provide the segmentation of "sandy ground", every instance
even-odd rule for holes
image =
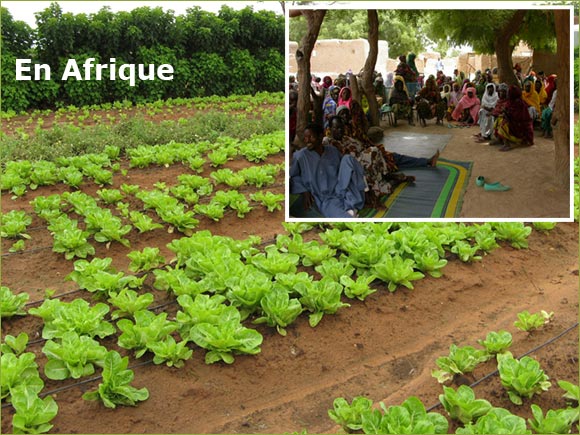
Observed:
[[[448,159],[474,162],[473,169],[465,194],[460,218],[517,218],[521,220],[532,218],[569,218],[571,215],[569,186],[563,187],[556,184],[554,178],[554,139],[542,139],[540,131],[535,130],[535,142],[533,146],[499,153],[499,147],[475,142],[473,135],[479,133],[479,127],[449,128],[447,121],[441,126],[430,120],[426,127],[410,126],[405,122],[399,122],[396,127],[391,127],[385,120],[381,123],[385,136],[394,131],[410,131],[428,134],[453,134],[452,138],[440,156]],[[498,181],[511,187],[510,191],[503,192],[487,191],[475,184],[476,177],[481,175],[491,182]]]

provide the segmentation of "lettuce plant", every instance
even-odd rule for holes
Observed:
[[[440,258],[438,251],[436,249],[424,250],[426,251],[415,252],[413,256],[415,264],[415,268],[424,273],[427,273],[431,276],[437,278],[441,277],[443,274],[441,270],[447,265],[447,260],[443,258]]]
[[[29,300],[30,296],[28,293],[23,292],[18,294],[14,294],[8,287],[4,286],[0,286],[0,316],[3,318],[7,318],[16,315],[26,315],[26,312],[24,308],[27,301]]]
[[[43,318],[44,322],[42,337],[46,339],[61,338],[67,331],[73,331],[81,335],[87,335],[91,337],[97,336],[103,338],[115,333],[115,328],[109,323],[103,320],[105,316],[109,311],[109,306],[103,303],[98,303],[91,307],[88,302],[83,299],[76,299],[69,303],[61,301],[57,299],[46,299],[41,306],[29,309],[29,314]]]
[[[536,404],[531,404],[532,418],[528,419],[529,426],[536,434],[566,434],[570,433],[572,425],[574,421],[574,415],[576,410],[570,408],[566,409],[560,409],[556,410],[552,409],[548,410],[544,416],[543,410]]]
[[[47,197],[43,196],[39,196],[34,199],[30,203],[33,207],[34,211],[37,215],[43,219],[47,220],[51,220],[57,217],[62,214],[62,209],[61,211],[62,203],[61,196],[57,194],[54,194]]]
[[[342,277],[350,277],[354,272],[354,268],[348,261],[342,260],[338,260],[335,256],[321,261],[321,263],[315,266],[315,270],[323,277],[327,277],[337,282],[341,282]]]
[[[538,361],[530,357],[525,356],[519,360],[515,359],[510,352],[497,355],[498,367],[501,383],[507,390],[509,398],[514,404],[519,405],[523,403],[521,398],[530,398],[535,394],[540,393],[549,389],[551,385],[548,377],[541,368]]]
[[[523,435],[532,433],[526,426],[526,421],[521,417],[514,415],[507,410],[502,408],[492,408],[488,413],[481,417],[474,423],[469,423],[464,427],[457,428],[456,433],[465,435],[474,434],[514,434]]]
[[[356,298],[362,301],[368,296],[376,292],[375,289],[370,288],[370,284],[376,279],[376,276],[371,274],[365,275],[361,275],[363,274],[357,276],[356,280],[354,280],[349,276],[345,275],[341,277],[339,281],[344,287],[344,292],[347,297],[352,299]]]
[[[208,204],[197,204],[193,207],[195,212],[206,216],[217,222],[224,216],[225,208],[223,205],[215,202],[211,202]]]
[[[287,290],[277,284],[271,292],[267,293],[260,301],[262,315],[253,321],[257,324],[265,323],[271,327],[275,327],[280,335],[286,336],[286,332],[285,328],[293,322],[303,312],[303,307],[298,299],[291,298]]]
[[[112,258],[109,257],[105,258],[93,258],[90,262],[86,260],[78,260],[74,262],[74,270],[65,279],[75,281],[81,289],[87,290],[93,293],[108,295],[113,292],[118,292],[126,288],[137,288],[141,287],[146,276],[141,278],[131,275],[126,275],[122,272],[118,272],[111,266]]]
[[[84,175],[80,170],[75,167],[70,166],[68,167],[62,167],[58,169],[58,178],[65,184],[77,189],[80,187],[84,179]]]
[[[500,330],[499,332],[489,332],[487,335],[485,340],[478,340],[478,343],[483,346],[484,346],[489,356],[504,352],[511,346],[512,342],[512,336],[509,332],[504,330]]]
[[[106,243],[114,241],[121,243],[124,247],[129,247],[130,243],[128,239],[124,238],[132,229],[131,225],[124,225],[119,217],[113,215],[109,209],[102,209],[98,207],[94,207],[85,217],[85,221],[88,231],[94,233],[94,237],[97,242]]]
[[[146,388],[138,389],[130,385],[134,377],[134,371],[127,369],[129,360],[128,357],[121,357],[117,351],[109,351],[105,357],[102,376],[103,383],[100,383],[97,390],[85,393],[82,397],[86,400],[101,400],[107,408],[116,408],[117,405],[128,406],[135,406],[138,402],[143,401],[148,399],[149,393]]]
[[[255,312],[260,306],[261,299],[272,290],[272,281],[270,276],[250,266],[244,268],[242,274],[230,277],[226,282],[227,287],[226,296],[230,303],[240,311],[241,319],[243,321],[251,314]]]
[[[131,261],[128,267],[130,271],[135,272],[148,271],[152,269],[157,268],[165,264],[166,260],[160,253],[159,247],[146,247],[141,251],[133,251],[126,255]]]
[[[476,245],[473,246],[468,242],[461,240],[456,240],[451,248],[451,252],[456,254],[461,261],[466,262],[480,261],[483,258],[476,253],[479,251],[479,247]]]
[[[41,399],[35,391],[22,387],[18,387],[13,393],[12,405],[15,411],[12,421],[13,429],[13,433],[17,434],[36,433],[45,433],[51,430],[53,426],[50,422],[58,414],[58,405],[51,395]]]
[[[251,257],[249,260],[254,266],[272,276],[282,273],[295,273],[297,269],[297,265],[300,259],[299,255],[288,253],[281,253],[274,244],[265,247],[263,253],[259,253]]]
[[[25,211],[19,210],[11,210],[10,212],[2,214],[0,217],[0,236],[3,238],[21,238],[30,239],[30,235],[26,234],[27,227],[32,223],[32,219]]]
[[[244,327],[237,319],[230,319],[232,320],[220,322],[216,324],[204,323],[200,323],[192,327],[189,334],[191,339],[199,346],[207,350],[205,358],[206,364],[210,364],[220,361],[230,364],[234,362],[234,353],[249,354],[256,354],[261,351],[260,346],[263,340],[262,336],[258,331]]]
[[[382,401],[380,404],[382,411],[376,409],[370,412],[366,412],[362,414],[362,428],[365,433],[370,434],[417,434],[421,433],[442,434],[447,433],[448,427],[448,421],[443,415],[432,412],[427,413],[423,403],[416,397],[412,396],[407,399],[399,406],[391,406],[387,408]]]
[[[533,229],[520,222],[501,222],[499,223],[494,223],[493,226],[498,240],[504,240],[510,243],[512,247],[517,249],[528,248],[528,243],[527,239]]]
[[[375,264],[371,269],[373,275],[386,283],[389,291],[394,292],[398,285],[402,285],[410,289],[414,288],[411,281],[424,278],[424,274],[414,270],[414,261],[410,259],[404,259],[398,255],[393,256],[385,255],[378,264]]]
[[[42,390],[44,383],[39,375],[35,354],[30,352],[26,352],[18,355],[11,353],[2,353],[0,360],[0,399],[10,401],[13,396],[14,390],[20,387],[25,390],[28,390],[36,394]]]
[[[174,338],[170,335],[164,338],[164,340],[153,343],[149,346],[150,350],[154,353],[153,364],[160,364],[164,363],[169,367],[175,367],[179,368],[184,366],[186,360],[190,359],[193,353],[193,350],[187,347],[187,341],[176,342]]]
[[[554,222],[533,222],[532,224],[533,228],[537,230],[538,231],[546,232],[550,231],[556,227],[556,223]]]
[[[189,205],[193,205],[197,204],[199,200],[199,196],[191,187],[183,185],[178,185],[170,188],[171,194],[177,198],[184,201]]]
[[[458,375],[472,372],[479,363],[487,361],[488,356],[486,351],[476,349],[470,346],[459,347],[455,344],[451,344],[448,356],[438,357],[435,364],[439,367],[439,370],[433,370],[431,375],[437,379],[439,383],[443,383],[448,380],[452,379],[456,375]]]
[[[475,398],[475,394],[469,386],[465,385],[461,385],[457,390],[449,387],[443,386],[444,394],[439,395],[439,400],[449,415],[451,419],[459,421],[464,424],[474,421],[491,410],[492,406],[487,400]]]
[[[108,302],[118,309],[112,312],[111,319],[114,320],[124,317],[132,317],[135,312],[147,309],[154,300],[154,296],[150,293],[139,295],[136,291],[123,288],[118,293],[114,292],[109,293],[109,297]]]
[[[571,408],[566,408],[570,411],[572,420],[574,422],[578,422],[580,419],[580,388],[577,384],[573,384],[567,381],[563,380],[559,380],[558,385],[567,392],[562,396],[567,399],[571,399],[575,403],[575,407]]]
[[[62,335],[60,342],[48,340],[43,348],[43,353],[47,356],[48,360],[44,367],[44,371],[47,378],[54,380],[62,380],[70,378],[78,379],[82,377],[92,375],[95,371],[94,365],[102,367],[104,362],[104,358],[108,350],[91,337],[78,335],[76,332],[70,331]]]
[[[30,174],[30,184],[29,186],[31,190],[36,190],[40,186],[53,185],[57,182],[58,178],[58,171],[55,163],[48,161],[41,160],[33,163],[32,171]]]
[[[333,402],[333,409],[328,411],[328,415],[335,423],[339,424],[346,433],[362,429],[362,416],[366,413],[370,413],[372,409],[373,401],[363,396],[358,396],[353,398],[351,404],[344,398],[336,398]]]
[[[478,248],[484,252],[489,252],[498,247],[499,246],[496,240],[496,235],[490,223],[485,223],[485,224],[477,226],[473,234],[475,244]]]
[[[155,276],[155,281],[153,285],[156,289],[171,292],[177,296],[184,295],[189,295],[193,297],[203,292],[204,290],[198,283],[198,282],[191,278],[186,270],[182,269],[175,269],[168,266],[166,269],[159,269],[152,271]]]
[[[12,253],[21,252],[25,250],[26,244],[25,246],[25,241],[21,239],[13,243],[11,247],[9,248],[9,252]]]
[[[285,194],[275,194],[269,191],[268,192],[260,191],[250,195],[250,198],[255,201],[259,202],[266,207],[269,212],[273,212],[282,208],[282,203],[285,198]]]
[[[124,196],[119,189],[101,189],[96,192],[99,197],[107,204],[114,204],[123,200]]]
[[[203,167],[205,163],[205,159],[203,157],[199,156],[193,156],[188,159],[189,168],[190,167],[194,172],[198,172],[198,173],[203,171]]]
[[[137,211],[129,211],[129,217],[133,226],[139,230],[139,234],[157,229],[163,228],[163,225],[160,224],[153,221],[153,219],[147,215]]]
[[[49,230],[53,231],[53,251],[59,253],[64,253],[66,259],[69,260],[73,259],[74,257],[85,258],[90,255],[95,255],[95,248],[89,243],[87,239],[90,234],[90,232],[80,229],[76,220],[71,220],[66,217],[62,217],[65,219],[60,220],[59,227],[49,226]]]
[[[0,346],[0,354],[11,353],[17,356],[23,353],[26,348],[28,344],[29,338],[25,332],[21,332],[17,337],[8,334],[4,338],[4,342]]]
[[[309,323],[311,327],[315,327],[321,320],[324,314],[334,314],[339,309],[343,307],[349,307],[350,304],[340,302],[343,289],[342,285],[326,277],[319,281],[314,281],[307,285],[304,283],[298,283],[295,289],[301,296],[299,300],[306,309],[312,313],[309,316]]]
[[[526,332],[530,332],[541,327],[552,319],[554,313],[548,313],[542,310],[541,312],[532,314],[525,310],[517,314],[518,320],[514,322],[514,326],[519,329]]]
[[[142,310],[134,313],[134,322],[129,319],[122,319],[117,322],[118,329],[122,332],[118,339],[118,345],[123,348],[135,350],[135,357],[140,358],[143,354],[149,350],[151,345],[163,340],[178,328],[178,324],[167,320],[167,313],[163,312],[158,315],[146,310]]]

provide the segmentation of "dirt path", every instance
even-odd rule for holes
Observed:
[[[473,169],[465,195],[460,218],[515,218],[523,220],[527,218],[570,218],[570,190],[568,186],[564,187],[558,186],[554,181],[554,140],[540,137],[539,131],[535,131],[534,146],[500,153],[498,147],[474,142],[473,135],[479,133],[479,127],[461,128],[449,128],[446,121],[442,127],[431,120],[426,127],[417,126],[408,126],[406,122],[400,123],[394,128],[383,122],[381,126],[386,136],[393,131],[408,131],[430,134],[453,134],[452,138],[440,156],[453,160],[474,162]],[[486,191],[475,185],[475,178],[480,175],[492,182],[498,181],[511,187],[511,191],[503,192]]]

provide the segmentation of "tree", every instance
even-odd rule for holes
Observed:
[[[373,75],[375,68],[378,55],[378,39],[379,29],[378,15],[376,10],[368,10],[368,39],[370,47],[369,52],[363,70],[361,78],[363,91],[367,99],[369,106],[369,110],[372,126],[378,126],[380,122],[378,112],[378,105],[373,84]]]
[[[570,79],[569,75],[570,65],[570,59],[569,10],[554,10],[554,16],[556,28],[557,46],[558,70],[557,88],[558,86],[557,101],[554,116],[558,122],[554,131],[555,149],[555,174],[556,182],[564,186],[568,185],[570,173],[570,148],[569,150],[570,136],[569,107],[570,103]]]
[[[306,20],[308,30],[302,39],[296,51],[295,56],[298,68],[298,79],[299,87],[297,109],[297,139],[302,142],[304,129],[308,123],[308,115],[310,111],[310,97],[312,92],[311,83],[311,55],[318,37],[322,23],[326,14],[326,10],[315,10],[295,9],[289,11],[289,17],[294,18],[302,15]],[[321,104],[314,103],[315,107],[320,106],[321,111]]]

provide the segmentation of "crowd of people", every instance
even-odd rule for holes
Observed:
[[[434,167],[439,156],[438,152],[430,158],[416,158],[387,151],[383,144],[371,140],[369,129],[369,105],[363,93],[360,102],[353,98],[352,86],[358,86],[357,78],[350,71],[335,78],[313,76],[310,85],[314,94],[322,96],[322,124],[310,123],[304,131],[304,147],[292,155],[290,173],[290,193],[299,194],[305,211],[314,206],[323,217],[356,217],[359,210],[366,206],[380,207],[380,199],[391,192],[396,185],[404,181],[413,182],[415,178],[406,176],[400,170],[410,167]],[[441,59],[437,63],[438,73],[425,78],[415,67],[415,54],[400,56],[397,68],[385,78],[375,72],[374,83],[377,102],[382,111],[387,110],[397,119],[405,120],[411,125],[415,125],[415,117],[423,127],[432,119],[438,124],[455,122],[463,126],[478,126],[480,132],[474,135],[477,142],[500,146],[500,151],[509,151],[513,148],[534,145],[534,126],[541,130],[544,137],[552,137],[554,120],[552,116],[557,96],[557,81],[555,75],[545,76],[543,72],[530,71],[524,78],[517,63],[513,69],[519,83],[511,85],[499,82],[497,69],[488,69],[483,72],[477,71],[471,80],[456,69],[451,76],[445,76]],[[294,143],[299,83],[291,76],[289,93],[290,109],[290,142]]]

